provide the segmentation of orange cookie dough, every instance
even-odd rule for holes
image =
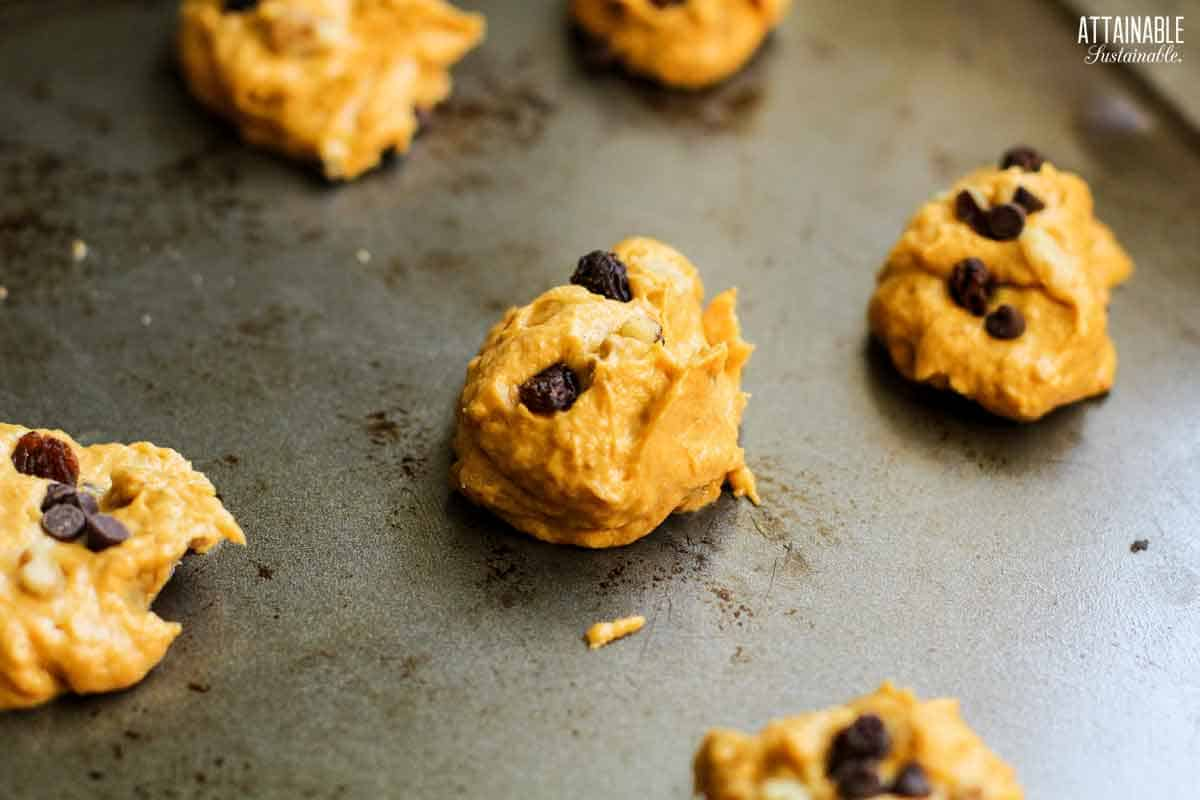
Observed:
[[[748,396],[740,390],[741,371],[754,348],[742,339],[735,311],[736,289],[721,293],[703,310],[704,289],[695,267],[678,251],[650,238],[632,238],[618,244],[611,253],[597,251],[582,258],[570,285],[554,287],[524,307],[510,309],[488,335],[479,354],[470,362],[459,406],[452,479],[455,488],[525,532],[545,541],[597,548],[625,545],[648,534],[672,512],[696,510],[714,501],[728,480],[735,494],[757,500],[754,481],[738,442],[738,428]]]
[[[791,0],[571,0],[571,14],[580,30],[604,47],[630,71],[673,87],[696,89],[716,84],[736,72],[750,60],[766,36],[787,13]]]
[[[897,369],[909,379],[953,390],[998,415],[1022,421],[1036,420],[1057,407],[1110,390],[1118,358],[1107,332],[1109,289],[1129,277],[1133,265],[1108,228],[1094,217],[1092,196],[1084,179],[1056,168],[1028,149],[1018,148],[1007,154],[1001,168],[983,168],[963,178],[948,192],[925,204],[909,223],[880,272],[868,312],[872,333],[885,345]]]
[[[452,87],[448,69],[483,39],[484,21],[480,15],[461,12],[440,0],[186,0],[182,1],[179,49],[183,72],[194,94],[215,112],[234,121],[246,141],[301,159],[320,162],[329,179],[351,179],[376,166],[386,150],[406,151],[418,127],[417,111],[429,109],[447,97]]]
[[[910,692],[885,683],[881,688],[846,705],[773,721],[757,737],[721,728],[708,732],[694,760],[695,792],[708,800],[838,800],[867,797],[887,798],[922,797],[931,800],[1023,800],[1013,769],[991,752],[960,716],[958,702],[952,699],[919,700]]]
[[[211,483],[176,452],[146,443],[81,446],[61,431],[40,431],[28,437],[29,429],[0,423],[0,631],[0,710],[36,706],[65,692],[94,693],[118,690],[139,682],[162,658],[182,626],[160,619],[149,607],[186,551],[206,552],[224,539],[244,545],[243,533],[216,497]],[[88,530],[64,541],[50,535],[49,515],[63,504],[88,509]],[[72,501],[42,510],[51,485],[68,493]],[[43,449],[30,456],[29,442]],[[100,519],[99,530],[91,530],[92,519]]]

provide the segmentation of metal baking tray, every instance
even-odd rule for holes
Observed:
[[[772,717],[841,702],[889,678],[927,695],[960,696],[968,720],[1019,772],[1030,798],[1195,800],[1200,790],[1200,346],[1200,147],[1178,112],[1119,66],[1084,65],[1071,14],[1031,0],[977,4],[803,0],[749,70],[716,92],[684,97],[579,66],[559,2],[463,1],[489,15],[489,40],[456,69],[457,92],[406,158],[349,186],[326,186],[305,169],[248,148],[189,100],[172,65],[173,2],[17,1],[0,6],[0,286],[1,418],[69,430],[85,442],[146,439],[179,449],[210,475],[249,536],[249,546],[185,560],[155,608],[186,628],[161,665],[136,689],[0,716],[0,796],[7,798],[687,798],[692,753],[709,725],[757,729]],[[746,334],[759,348],[748,368],[744,443],[765,495],[761,509],[729,497],[626,548],[592,553],[530,541],[450,492],[447,475],[454,408],[466,364],[501,311],[567,279],[578,255],[640,232],[677,245],[699,265],[710,292],[739,285]],[[904,383],[866,338],[865,309],[878,264],[919,202],[1020,140],[1091,180],[1100,212],[1136,259],[1138,272],[1112,296],[1111,327],[1122,361],[1115,390],[1029,426],[1005,423],[952,398]],[[641,634],[593,653],[580,640],[591,622],[638,611],[650,620]],[[80,264],[70,256],[76,237],[90,248]]]

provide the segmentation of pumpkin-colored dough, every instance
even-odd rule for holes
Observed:
[[[735,312],[736,290],[724,291],[702,310],[703,287],[695,267],[677,250],[649,238],[630,238],[612,251],[627,265],[632,302],[613,301],[574,284],[552,288],[525,307],[510,309],[487,337],[478,356],[470,362],[459,408],[452,477],[454,488],[523,531],[545,541],[597,548],[623,545],[647,535],[673,511],[694,511],[716,500],[727,479],[736,495],[757,500],[754,482],[738,443],[738,429],[747,397],[740,389],[741,372],[753,349],[742,337]],[[535,415],[518,399],[519,386],[532,376],[557,363],[565,363],[581,377],[583,389],[569,410]]]
[[[708,800],[840,800],[837,788],[826,773],[832,743],[837,734],[864,714],[874,714],[883,721],[891,742],[890,752],[877,766],[882,785],[889,788],[900,770],[914,762],[924,770],[932,790],[926,800],[1023,800],[1013,769],[991,751],[960,717],[958,700],[945,698],[922,701],[909,692],[886,682],[879,690],[844,705],[772,722],[756,737],[733,730],[717,729],[708,732],[694,759],[695,792]],[[875,797],[892,800],[900,796],[886,792]]]
[[[572,0],[571,10],[575,23],[588,35],[606,46],[630,71],[678,88],[697,89],[716,84],[736,72],[750,60],[766,36],[787,13],[792,0],[685,0],[677,3],[657,4],[651,0]]]
[[[1017,167],[981,169],[963,178],[948,192],[925,204],[909,223],[880,272],[869,308],[870,330],[884,343],[897,369],[909,379],[952,390],[975,401],[997,415],[1023,421],[1034,421],[1057,407],[1109,391],[1113,382],[1118,357],[1106,330],[1109,289],[1129,277],[1133,264],[1108,227],[1094,218],[1092,194],[1082,178],[1046,163],[1035,173]],[[989,308],[1008,303],[1022,313],[1027,324],[1024,334],[1012,340],[993,339],[985,330],[984,319],[959,306],[950,295],[947,282],[956,263],[971,256],[982,260],[999,285]],[[971,189],[989,206],[1011,202],[1018,186],[1036,195],[1047,207],[1028,215],[1023,232],[1015,240],[998,241],[982,236],[955,216],[955,198],[960,190]]]
[[[50,537],[41,529],[41,505],[51,481],[17,472],[11,457],[17,442],[30,429],[8,424],[0,425],[0,710],[36,706],[66,692],[94,693],[118,690],[139,682],[162,658],[182,626],[160,619],[148,608],[186,551],[206,552],[224,539],[244,545],[244,533],[216,497],[212,484],[176,452],[146,443],[81,446],[61,431],[38,431],[68,443],[79,461],[80,487],[99,495],[101,511],[121,521],[131,534],[125,542],[98,552],[88,551],[83,538],[66,544]]]
[[[242,11],[223,11],[223,0],[183,0],[178,48],[183,72],[194,94],[215,112],[234,121],[246,141],[304,160],[319,161],[329,179],[351,179],[377,165],[386,150],[407,151],[418,126],[417,110],[429,109],[450,95],[449,68],[483,39],[484,21],[481,15],[461,12],[442,0],[261,0],[256,7]]]

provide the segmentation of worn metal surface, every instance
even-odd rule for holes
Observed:
[[[458,69],[459,93],[407,160],[350,186],[329,189],[288,163],[248,150],[188,101],[169,65],[170,3],[10,2],[0,9],[0,281],[11,293],[0,307],[0,407],[3,419],[69,429],[86,441],[147,439],[181,449],[212,477],[249,534],[251,546],[186,560],[156,606],[186,629],[161,666],[137,689],[0,717],[0,796],[7,798],[407,797],[687,797],[692,749],[710,724],[756,728],[775,715],[836,703],[887,679],[962,698],[969,721],[1018,768],[1032,798],[1194,798],[1200,795],[1200,413],[1200,160],[1187,137],[1115,70],[1082,65],[1065,17],[1033,2],[954,4],[803,2],[753,68],[716,96],[680,99],[576,69],[557,3],[474,2],[490,16],[490,41]],[[565,279],[578,255],[637,231],[677,244],[699,264],[711,290],[739,284],[748,336],[760,345],[746,377],[753,396],[742,435],[767,500],[761,509],[727,498],[623,550],[588,553],[523,539],[447,491],[451,414],[466,362],[499,312]],[[1022,139],[1091,178],[1101,213],[1136,257],[1139,273],[1113,297],[1111,326],[1123,361],[1115,392],[1026,427],[1010,425],[901,382],[865,340],[864,310],[876,267],[909,214],[928,194]],[[588,652],[579,636],[595,620],[634,611],[650,617],[646,631],[602,651]],[[1150,124],[1123,128],[1094,109],[1116,100],[1134,105]],[[68,255],[76,235],[92,248],[82,265]]]

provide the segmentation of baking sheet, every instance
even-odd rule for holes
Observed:
[[[135,690],[0,716],[0,796],[16,798],[687,797],[690,756],[707,726],[761,727],[770,717],[840,702],[890,678],[928,695],[960,696],[969,722],[1018,770],[1031,798],[1196,798],[1200,749],[1200,321],[1200,156],[1178,116],[1117,69],[1083,65],[1069,19],[1056,7],[1021,0],[988,4],[802,2],[751,69],[717,94],[685,99],[578,68],[556,2],[463,2],[489,14],[489,42],[457,69],[458,92],[408,158],[351,186],[329,187],[287,162],[249,150],[187,99],[171,66],[172,3],[54,1],[0,7],[0,281],[10,292],[0,309],[3,419],[70,430],[85,442],[146,439],[179,449],[212,477],[251,544],[185,560],[155,609],[186,627],[163,663]],[[752,395],[742,437],[766,498],[761,509],[727,497],[627,548],[591,553],[528,541],[448,492],[452,413],[467,361],[502,310],[566,279],[578,255],[636,232],[676,244],[699,265],[711,293],[738,284],[747,336],[759,346],[745,378]],[[1122,361],[1114,392],[1022,427],[902,382],[867,341],[864,315],[876,268],[917,203],[1017,141],[1031,142],[1091,180],[1100,213],[1136,258],[1138,274],[1113,295],[1111,325]],[[650,619],[644,632],[592,653],[579,638],[593,621],[639,611]],[[86,261],[71,261],[73,238],[89,243]]]

